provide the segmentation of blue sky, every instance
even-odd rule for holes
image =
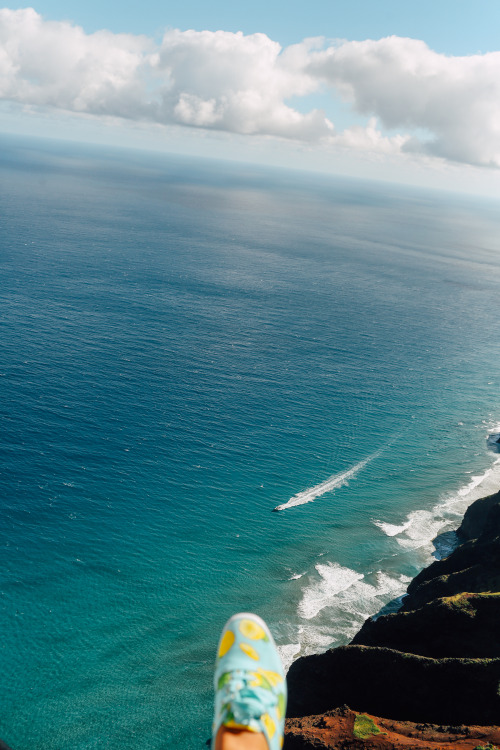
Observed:
[[[139,2],[108,0],[40,0],[31,5],[45,18],[53,20],[70,20],[84,27],[88,33],[104,28],[117,32],[153,35],[161,34],[166,26],[181,29],[243,31],[246,35],[261,31],[284,46],[295,43],[309,36],[322,36],[354,40],[375,39],[390,35],[407,36],[423,40],[436,51],[456,55],[464,55],[499,49],[500,3],[496,0],[422,0],[414,3],[403,0],[312,0],[308,4],[294,0],[254,0],[250,3],[232,2],[225,0],[183,0],[179,2],[160,2],[156,0],[143,0]],[[27,7],[26,3],[12,2],[5,6],[14,9]]]
[[[0,130],[253,161],[482,192],[500,196],[500,2],[496,0],[422,0],[418,3],[389,0],[313,1],[307,6],[294,0],[255,0],[251,4],[186,0],[178,4],[144,0],[140,3],[118,2],[38,0],[29,11],[24,3],[11,2],[0,11],[0,95]]]

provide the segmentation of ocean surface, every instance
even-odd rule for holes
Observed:
[[[219,630],[234,611],[254,610],[268,621],[288,665],[296,657],[348,642],[365,618],[401,596],[411,576],[454,545],[453,532],[468,504],[500,487],[499,457],[487,450],[486,437],[500,422],[498,358],[500,266],[500,215],[498,203],[388,185],[240,165],[2,137],[0,145],[0,407],[1,411],[0,604],[1,642],[0,736],[16,750],[167,750],[201,750],[210,735],[213,663]]]

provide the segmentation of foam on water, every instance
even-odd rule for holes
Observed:
[[[299,657],[324,651],[333,646],[337,645],[336,636],[332,631],[331,626],[326,626],[310,622],[304,625],[300,624],[294,633],[294,637],[298,642],[278,646],[278,650],[280,654],[285,671],[287,672],[294,661]],[[348,635],[342,634],[343,640],[349,640]]]
[[[399,525],[387,523],[378,520],[373,523],[388,536],[395,536],[399,544],[404,550],[421,549],[430,560],[433,549],[432,541],[441,533],[450,530],[458,525],[465,511],[475,500],[497,491],[500,480],[500,459],[496,459],[491,467],[482,474],[472,476],[469,481],[457,490],[443,496],[437,504],[428,510],[423,509],[410,512],[404,522]]]
[[[375,573],[373,583],[368,582],[363,574],[341,566],[336,563],[329,563],[325,565],[320,564],[315,566],[320,576],[320,580],[313,581],[303,590],[302,599],[299,605],[299,614],[302,618],[310,620],[317,616],[323,609],[334,608],[335,612],[332,621],[340,623],[348,621],[353,626],[352,635],[356,626],[361,624],[364,619],[376,613],[386,602],[387,598],[392,598],[401,594],[410,580],[407,576],[401,575],[394,577],[385,572],[380,570]],[[350,625],[347,631],[351,632]]]
[[[381,570],[366,575],[334,562],[315,565],[315,572],[307,577],[307,582],[301,593],[301,599],[298,607],[299,623],[294,639],[294,643],[280,647],[280,652],[288,668],[295,658],[349,642],[367,618],[377,613],[390,600],[403,595],[411,578],[403,575],[391,575]]]
[[[354,466],[343,472],[333,475],[321,483],[298,493],[291,498],[288,502],[277,506],[274,510],[279,511],[311,502],[328,492],[345,485],[369,463],[381,453],[377,450],[375,453],[359,462]]]
[[[295,575],[292,579],[301,578],[300,598],[297,609],[298,621],[296,632],[292,636],[293,642],[283,647],[288,668],[295,658],[349,642],[367,618],[376,615],[389,603],[388,611],[395,611],[398,607],[398,601],[405,592],[411,577],[384,569],[360,572],[334,562],[324,562],[316,564],[310,574]],[[476,500],[497,491],[500,481],[500,458],[496,458],[487,470],[480,474],[471,475],[458,489],[442,495],[438,502],[430,508],[411,511],[401,523],[391,523],[380,520],[372,522],[388,537],[395,537],[401,550],[390,564],[391,570],[401,569],[397,562],[399,557],[406,559],[415,555],[415,564],[424,566],[433,560],[432,555],[449,554],[456,544],[456,536],[452,530],[457,528],[467,507]],[[319,489],[313,488],[309,492]]]
[[[409,519],[408,521],[400,525],[391,524],[378,521],[374,521],[374,524],[378,527],[388,536],[395,536],[403,532],[410,526],[411,522]]]
[[[323,609],[331,603],[333,597],[341,592],[352,588],[353,584],[363,579],[364,575],[356,572],[348,568],[343,567],[336,563],[330,563],[326,564],[317,564],[315,568],[320,577],[319,581],[315,581],[304,590],[302,599],[299,606],[299,614],[306,619],[312,619]]]
[[[299,643],[295,644],[288,644],[282,645],[277,647],[279,652],[285,673],[287,672],[293,662],[300,652],[301,648]]]

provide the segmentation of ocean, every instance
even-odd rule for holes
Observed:
[[[487,450],[486,437],[500,422],[498,363],[500,255],[498,202],[392,185],[246,165],[2,136],[0,162],[1,450],[0,599],[2,686],[0,693],[0,737],[16,750],[163,749],[201,750],[210,736],[213,662],[220,628],[237,611],[255,611],[267,620],[287,665],[299,656],[347,643],[367,616],[397,605],[410,579],[434,558],[451,550],[462,513],[474,499],[499,489],[500,458]]]

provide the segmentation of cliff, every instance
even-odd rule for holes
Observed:
[[[486,747],[488,742],[458,745],[471,739],[463,727],[482,726],[489,742],[498,742],[497,729],[500,721],[500,492],[475,502],[467,511],[457,533],[461,543],[447,558],[433,563],[413,580],[399,612],[367,620],[350,645],[300,659],[292,665],[288,675],[289,696],[288,717],[285,748],[342,747],[356,747],[360,740],[353,735],[328,745],[314,728],[322,720],[320,714],[333,725],[342,723],[334,712],[347,703],[355,717],[361,711],[376,717],[390,716],[394,723],[437,726],[433,740],[430,728],[425,738],[416,742],[418,730],[408,730],[416,740],[397,740],[377,732],[375,747],[445,747],[443,725],[464,731],[450,741],[456,747]],[[330,741],[336,732],[330,728]],[[385,725],[388,720],[378,719]]]
[[[317,750],[410,750],[491,750],[500,746],[500,727],[488,726],[443,726],[426,723],[417,723],[396,721],[353,711],[345,706],[320,715],[287,720],[287,733],[284,750],[309,750],[313,747]]]

